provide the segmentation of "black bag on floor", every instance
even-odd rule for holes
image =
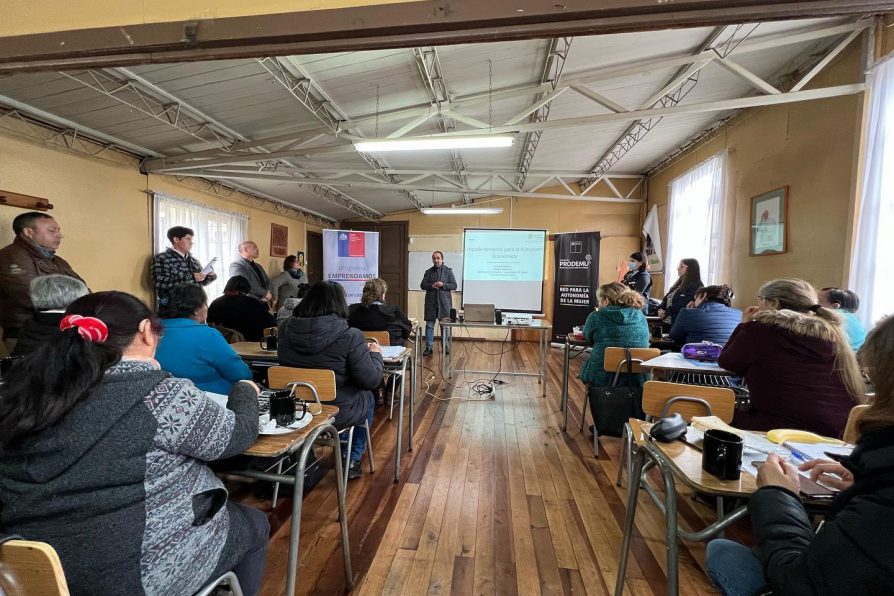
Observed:
[[[638,381],[632,370],[632,362],[630,350],[625,348],[627,386],[617,386],[622,374],[620,370],[616,372],[611,385],[607,387],[588,386],[588,395],[589,403],[594,420],[596,433],[600,436],[609,436],[620,437],[622,433],[624,424],[631,418],[644,419],[644,414],[642,408],[642,388],[638,386]]]

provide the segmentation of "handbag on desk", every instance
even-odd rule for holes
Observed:
[[[606,387],[594,386],[588,386],[588,397],[595,425],[596,434],[600,436],[609,436],[620,437],[625,423],[631,418],[644,419],[644,414],[642,408],[642,388],[636,385],[638,380],[632,370],[632,362],[630,350],[625,348],[627,386],[618,386],[618,382],[623,371],[617,370],[611,385]]]

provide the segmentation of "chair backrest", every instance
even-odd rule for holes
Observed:
[[[231,344],[244,342],[246,341],[244,335],[240,332],[230,328],[219,325],[211,325],[216,329],[222,334],[227,343]]]
[[[43,596],[69,596],[69,591],[60,560],[54,549],[48,544],[41,542],[21,540],[11,540],[0,545],[0,592],[14,596],[36,594]]]
[[[333,401],[336,396],[336,383],[334,371],[327,369],[311,369],[281,366],[273,366],[268,369],[268,383],[271,388],[284,388],[291,382],[299,381],[309,383],[314,386],[321,401]],[[312,394],[306,387],[298,387],[295,394],[307,401],[314,401]]]
[[[271,335],[276,335],[277,333],[277,329],[279,329],[275,326],[271,326],[263,329],[262,336],[263,337],[265,338]]]
[[[619,370],[626,373],[626,363],[625,348],[619,347],[606,347],[604,355],[604,370],[613,373]],[[656,357],[660,356],[660,350],[656,348],[629,348],[633,364],[631,369],[635,373],[643,372],[640,366],[641,363]]]
[[[380,345],[385,346],[390,345],[390,334],[386,331],[363,331],[364,337],[369,338],[375,339]]]
[[[845,442],[854,444],[858,438],[857,423],[864,412],[869,406],[868,404],[855,406],[851,409],[842,438]]]
[[[688,422],[694,416],[714,415],[729,424],[732,420],[735,408],[735,394],[731,389],[725,388],[652,381],[647,381],[643,386],[642,403],[643,410],[646,415],[654,417],[662,417],[678,411]]]

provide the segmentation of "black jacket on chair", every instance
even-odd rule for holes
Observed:
[[[246,341],[261,341],[264,329],[275,325],[276,321],[274,316],[270,313],[266,304],[247,295],[225,295],[213,300],[209,307],[207,321],[211,325],[222,326],[237,331],[243,335]]]
[[[278,354],[281,365],[301,368],[330,369],[336,374],[336,398],[332,404],[340,408],[335,420],[336,427],[340,429],[359,424],[366,418],[371,400],[370,390],[378,388],[383,379],[384,363],[381,354],[369,351],[363,334],[360,330],[349,327],[347,321],[334,314],[317,317],[299,318],[292,317],[280,324],[278,332]]]
[[[412,327],[410,322],[397,306],[383,303],[364,305],[360,303],[350,305],[348,313],[348,322],[350,326],[365,331],[388,331],[391,346],[404,346],[404,340],[408,338]]]
[[[818,532],[814,532],[800,499],[788,490],[777,487],[763,487],[752,495],[748,505],[757,542],[756,553],[762,562],[767,579],[775,594],[789,596],[825,595],[846,596],[871,596],[894,593],[894,426],[864,433],[852,455],[842,463],[854,474],[855,484],[832,501],[826,521]]]

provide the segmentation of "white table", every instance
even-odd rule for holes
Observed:
[[[679,353],[667,353],[642,363],[641,368],[651,373],[653,380],[657,380],[668,372],[698,373],[707,375],[728,376],[735,376],[735,373],[726,370],[714,363],[700,362],[686,359]]]
[[[445,367],[444,374],[447,379],[451,378],[453,372],[477,373],[482,374],[497,374],[519,376],[533,376],[538,377],[538,382],[542,385],[544,397],[546,393],[546,367],[547,352],[551,336],[552,326],[550,322],[544,319],[534,319],[530,325],[497,324],[493,322],[453,322],[446,320],[440,321],[442,341],[442,361]],[[478,328],[496,330],[526,330],[539,332],[540,363],[538,372],[525,372],[461,369],[453,369],[450,351],[450,345],[452,341],[453,331],[457,328]]]

